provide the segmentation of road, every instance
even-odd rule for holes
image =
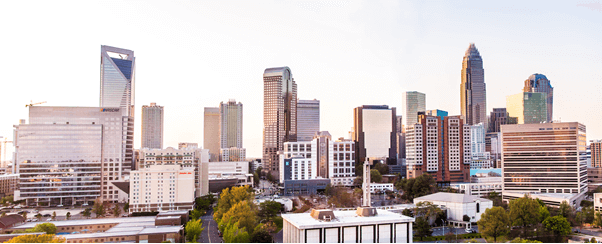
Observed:
[[[452,231],[451,233],[456,234],[465,234],[467,233],[465,229],[463,228],[456,228],[450,229],[449,227],[445,227],[445,229],[442,227],[434,227],[436,228],[432,228],[433,234],[432,232],[432,236],[441,236]],[[478,231],[478,226],[474,225],[476,226],[472,226],[472,228],[475,232],[476,234]]]
[[[209,210],[205,215],[201,217],[203,224],[204,229],[201,234],[199,241],[201,243],[219,243],[223,242],[222,238],[219,235],[218,231],[217,224],[213,219],[213,210]]]

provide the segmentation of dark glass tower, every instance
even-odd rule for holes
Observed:
[[[461,75],[462,75],[461,88],[461,114],[464,116],[466,124],[473,125],[480,123],[487,124],[487,119],[486,114],[487,110],[486,105],[486,85],[484,82],[484,72],[482,59],[474,43],[471,43],[465,54],[463,59]]]
[[[545,75],[536,73],[530,76],[529,79],[525,80],[525,85],[523,91],[526,92],[536,92],[545,93],[547,98],[546,97],[547,111],[547,120],[548,122],[553,120],[553,88],[550,83],[550,82]]]

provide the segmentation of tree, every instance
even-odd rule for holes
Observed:
[[[0,215],[0,217],[5,217],[6,216],[6,212],[2,212]]]
[[[67,212],[65,216],[67,221],[68,220],[69,220],[71,216],[71,213],[69,212]]]
[[[373,165],[373,169],[374,169],[378,170],[381,175],[384,175],[389,173],[389,169],[388,165],[387,165],[383,163],[377,162],[377,163]]]
[[[503,207],[504,204],[502,198],[501,194],[498,192],[497,192],[494,191],[487,194],[486,198],[492,201],[493,201],[493,206],[498,206]]]
[[[250,241],[250,236],[247,231],[245,227],[239,228],[239,224],[237,221],[236,223],[232,223],[228,224],[223,233],[223,238],[224,242],[229,243],[249,243]]]
[[[127,213],[128,213],[129,209],[129,202],[126,202],[123,207],[124,212]]]
[[[91,216],[91,212],[89,208],[86,208],[83,212],[82,210],[82,215],[87,218],[89,218]]]
[[[44,232],[47,234],[56,234],[57,227],[54,224],[50,223],[41,223],[43,224],[38,224],[30,231],[33,232]]]
[[[42,217],[43,217],[42,214],[39,213],[34,216],[39,220],[37,221],[41,221]]]
[[[548,217],[550,217],[550,214],[547,207],[545,206],[539,206],[539,221],[540,223]]]
[[[52,219],[53,221],[57,219],[56,218],[57,215],[55,210],[52,214]]]
[[[479,230],[482,235],[494,238],[494,242],[497,242],[497,238],[505,235],[510,232],[510,227],[511,221],[508,212],[501,207],[497,206],[492,208],[488,209],[481,215],[481,219],[477,222]]]
[[[225,233],[225,227],[229,224],[237,223],[241,228],[245,228],[248,230],[252,230],[256,225],[256,216],[255,212],[251,208],[249,203],[245,200],[234,205],[229,211],[224,214],[220,223],[221,225],[219,230]]]
[[[66,241],[64,237],[58,237],[53,234],[49,234],[35,235],[31,234],[33,235],[23,235],[17,236],[13,238],[6,242],[4,243],[63,243]]]
[[[121,214],[121,208],[116,204],[113,209],[113,214],[115,217],[119,217]]]
[[[201,211],[197,209],[193,209],[191,212],[190,217],[192,220],[196,220],[201,218],[202,216],[202,215]]]
[[[247,201],[248,203],[252,203],[253,198],[253,194],[247,191],[248,186],[232,187],[231,190],[227,188],[223,189],[219,199],[217,208],[213,216],[215,221],[221,220],[224,214],[229,211],[231,207],[238,203],[243,201]]]
[[[407,208],[403,210],[402,213],[402,214],[406,216],[413,217],[414,215],[411,209]]]
[[[403,191],[402,198],[409,201],[413,201],[413,199],[422,196],[434,193],[437,191],[436,182],[434,178],[430,175],[426,173],[415,178],[409,179],[403,179],[399,181],[396,185],[396,189]]]
[[[526,195],[524,197],[512,200],[509,205],[510,218],[512,221],[512,225],[517,226],[521,226],[523,229],[523,237],[526,237],[527,226],[530,226],[534,224],[538,223],[539,217],[539,203],[535,200]]]
[[[202,229],[202,221],[203,220],[200,219],[196,220],[192,220],[187,222],[185,228],[186,236],[186,240],[189,242],[196,242],[196,241],[204,229],[203,227]]]
[[[536,240],[522,239],[519,237],[518,237],[514,239],[509,243],[543,243],[540,241]]]
[[[97,218],[102,217],[105,213],[105,207],[100,200],[96,200],[93,206],[93,211],[96,215]]]
[[[27,219],[27,216],[28,214],[25,210],[22,214],[22,217],[25,219]]]
[[[260,182],[260,179],[258,174],[256,173],[258,172],[254,172],[253,174],[253,178],[254,186],[258,186]]]
[[[378,183],[380,183],[382,180],[382,176],[379,171],[375,169],[371,169],[370,172],[370,174],[371,182]]]
[[[595,217],[593,221],[593,225],[598,227],[602,227],[602,217],[600,213],[601,212],[596,211],[595,213]]]
[[[280,211],[282,207],[282,204],[278,202],[274,201],[263,201],[259,206],[258,216],[261,220],[265,220],[268,221],[273,218],[277,216],[277,215]]]
[[[262,175],[262,169],[263,169],[260,165],[255,171],[255,173],[258,175],[259,179]]]
[[[415,223],[415,236],[420,238],[427,237],[432,235],[432,231],[428,222],[424,217],[417,217]]]
[[[569,223],[565,217],[561,216],[556,216],[552,217],[549,217],[545,220],[543,222],[544,227],[549,231],[553,231],[556,238],[556,242],[563,242],[561,241],[563,237],[569,235],[571,231],[571,228]]]
[[[570,205],[569,205],[567,201],[564,201],[560,204],[559,209],[559,215],[563,216],[564,217],[569,221],[572,222],[575,214],[575,212],[574,208]]]
[[[594,212],[593,207],[584,207],[582,210],[582,212],[584,216],[584,223],[588,223],[592,224],[594,220],[595,215]]]
[[[430,202],[418,202],[415,209],[414,210],[415,216],[420,217],[424,217],[427,222],[429,225],[433,224],[436,218],[442,211],[440,208]]]
[[[585,217],[584,212],[577,212],[574,219],[574,226],[576,226],[581,232],[581,229],[584,223]]]
[[[258,230],[253,233],[253,235],[250,240],[251,243],[272,243],[273,241],[271,234],[264,230]]]

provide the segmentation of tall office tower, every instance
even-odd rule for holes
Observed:
[[[404,115],[406,118],[406,127],[416,124],[418,121],[418,112],[422,112],[426,111],[426,94],[415,91],[407,91],[404,95],[405,108]]]
[[[465,54],[463,59],[461,75],[462,75],[461,88],[461,115],[465,117],[467,125],[472,125],[480,123],[487,124],[487,118],[486,114],[487,110],[486,105],[486,85],[484,81],[484,72],[482,59],[474,43],[471,43]]]
[[[493,111],[491,112],[489,117],[488,132],[500,132],[500,129],[501,125],[506,124],[517,124],[519,118],[515,117],[510,117],[508,112],[506,108],[493,108]]]
[[[547,116],[546,93],[539,93],[524,92],[513,95],[507,96],[507,111],[510,117],[517,117],[517,124],[528,124],[539,123],[547,121]]]
[[[236,102],[233,98],[226,103],[221,102],[219,108],[220,113],[219,116],[219,120],[220,124],[219,128],[220,140],[220,148],[229,148],[233,147],[238,148],[242,148],[243,136],[243,106],[241,102],[236,103]]]
[[[503,199],[521,198],[525,193],[546,193],[549,199],[542,199],[548,204],[559,206],[562,201],[566,201],[573,206],[579,203],[581,199],[588,190],[587,181],[586,142],[586,126],[576,122],[567,123],[552,123],[505,125],[501,126],[502,143],[503,193]],[[548,193],[564,193],[564,194],[556,196]],[[565,195],[574,194],[570,198]]]
[[[546,94],[547,116],[547,121],[553,121],[553,88],[550,83],[550,82],[545,75],[536,73],[530,76],[529,79],[525,80],[525,84],[523,92],[540,92]]]
[[[128,172],[134,162],[133,148],[134,144],[134,121],[135,115],[134,111],[135,101],[135,59],[133,51],[125,49],[102,45],[101,50],[100,90],[100,107],[116,107],[121,108],[122,115],[125,116],[122,123],[127,123],[127,130],[125,139],[126,143],[124,147],[125,152],[128,162],[123,162]]]
[[[397,115],[396,118],[396,129],[397,133],[402,133],[403,131],[403,117],[401,115]]]
[[[436,109],[434,110],[428,110],[424,113],[427,115],[433,116],[437,116],[443,118],[447,116],[448,116],[448,113],[449,112],[437,109]]]
[[[315,134],[320,131],[320,101],[315,99],[313,100],[298,100],[297,107],[297,141],[308,141],[312,140]]]
[[[326,131],[319,131],[311,141],[288,142],[284,143],[284,150],[280,155],[280,166],[282,170],[280,172],[280,181],[282,184],[286,180],[296,180],[322,178],[330,178],[333,185],[339,185],[352,186],[355,178],[355,151],[354,142],[350,140],[341,140],[333,141],[330,134]],[[288,166],[285,161],[289,161]]]
[[[356,160],[358,167],[363,165],[358,162],[364,162],[367,160],[380,160],[388,165],[397,165],[397,147],[396,108],[390,108],[386,105],[364,105],[354,109],[354,138],[356,149]]]
[[[267,68],[264,72],[263,76],[264,88],[264,111],[263,148],[263,159],[264,169],[270,173],[275,178],[279,176],[279,159],[278,152],[283,150],[283,142],[293,142],[297,141],[297,85],[293,78],[289,67],[278,67],[276,68]]]
[[[439,186],[445,186],[452,182],[465,182],[469,180],[470,166],[472,156],[470,146],[470,126],[463,123],[462,116],[447,116],[443,118],[438,116],[423,115],[419,115],[419,122],[408,127],[406,131],[407,175],[408,178],[414,178],[424,173],[432,175],[436,180]]]
[[[130,117],[123,113],[124,108],[74,107],[48,107],[36,106],[29,108],[30,124],[15,125],[16,165],[16,173],[20,174],[20,195],[28,204],[46,203],[52,206],[63,205],[70,205],[92,201],[99,197],[104,201],[113,202],[120,202],[127,201],[127,193],[120,190],[115,183],[125,181],[130,171],[133,155],[128,153],[128,140],[123,140],[123,136],[127,134],[130,126],[126,123],[122,123]]]
[[[471,126],[470,140],[471,146],[471,152],[472,156],[471,163],[471,169],[489,169],[493,167],[491,156],[490,152],[486,152],[486,133],[485,126],[481,123]]]
[[[594,140],[596,141],[591,141],[590,145],[591,159],[591,166],[597,168],[598,168],[602,167],[602,141],[600,140]]]
[[[397,156],[398,160],[401,159],[405,158],[406,154],[405,149],[405,130],[403,124],[403,118],[401,115],[397,115],[399,116],[396,116],[396,130],[397,134],[396,136],[397,152]]]
[[[157,106],[156,103],[151,103],[150,106],[144,105],[142,107],[142,133],[141,148],[162,149],[163,147],[163,136],[164,132],[163,128],[164,116],[164,106]]]
[[[220,145],[220,108],[214,107],[204,107],[204,141],[203,146],[205,149],[209,149],[210,157],[210,161],[213,162],[219,161]]]
[[[100,107],[117,107],[124,108],[127,115],[134,118],[135,89],[135,61],[134,52],[130,50],[102,45],[101,48],[101,72],[100,95]]]

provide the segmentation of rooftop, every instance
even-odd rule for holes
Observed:
[[[420,197],[414,199],[414,202],[427,201],[440,201],[444,202],[465,203],[469,203],[474,202],[478,200],[482,202],[491,202],[491,200],[483,198],[475,197],[475,196],[457,193],[456,193],[437,192],[439,193],[436,193]]]
[[[395,213],[385,210],[377,210],[377,215],[369,217],[361,217],[357,215],[355,211],[332,211],[335,217],[332,221],[323,221],[314,219],[309,213],[283,214],[281,216],[299,229],[318,228],[363,225],[373,224],[390,223],[414,222],[414,218]]]
[[[130,223],[137,224],[143,222],[153,222],[154,226],[155,216],[145,216],[143,217],[138,217],[116,218],[112,218],[90,219],[77,220],[55,221],[49,221],[47,222],[52,223],[57,227],[70,226],[88,225],[99,224],[115,224]],[[13,229],[24,229],[33,228],[40,222],[30,222],[22,225],[13,227]]]

